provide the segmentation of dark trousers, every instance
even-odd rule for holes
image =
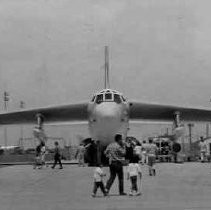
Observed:
[[[130,177],[131,183],[131,191],[136,191],[136,193],[138,189],[137,184],[137,176],[132,176]]]
[[[107,182],[106,187],[108,191],[109,191],[116,177],[116,175],[118,176],[119,186],[119,192],[120,194],[124,192],[124,182],[123,167],[121,163],[119,162],[112,162],[110,166],[109,165],[110,171],[110,176]]]
[[[100,182],[94,182],[93,194],[96,194],[98,188],[100,187],[100,188],[104,195],[106,194],[103,182],[102,181]]]
[[[60,155],[55,155],[54,158],[54,163],[52,167],[53,169],[55,167],[58,162],[60,166],[61,169],[62,167],[61,159]]]

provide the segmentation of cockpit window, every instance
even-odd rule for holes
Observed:
[[[94,102],[95,98],[95,97],[94,95],[91,101],[92,102]]]
[[[105,100],[110,100],[108,101],[112,100],[112,94],[110,93],[106,93],[105,96]]]
[[[97,95],[96,102],[97,104],[101,104],[99,103],[103,102],[103,94],[99,94],[101,95]]]
[[[124,102],[126,101],[126,100],[122,95],[121,97]]]
[[[120,95],[116,94],[114,94],[114,101],[119,104],[120,102],[121,104],[121,100]]]

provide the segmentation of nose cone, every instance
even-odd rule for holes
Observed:
[[[94,107],[93,108],[92,115],[90,115],[90,119],[89,128],[90,133],[93,139],[100,140],[100,141],[102,145],[106,145],[109,143],[114,141],[114,136],[118,133],[120,133],[126,136],[127,129],[128,127],[128,123],[127,121],[123,121],[121,120],[123,115],[124,115],[124,108],[121,104],[117,104],[114,102],[107,102],[99,104],[98,104]]]
[[[95,114],[97,116],[98,120],[109,120],[107,119],[112,120],[119,120],[121,113],[120,108],[117,104],[113,103],[103,103],[101,104],[97,106],[96,105]]]

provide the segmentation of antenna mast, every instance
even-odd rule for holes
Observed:
[[[109,51],[108,46],[105,46],[105,89],[110,88],[109,77]]]

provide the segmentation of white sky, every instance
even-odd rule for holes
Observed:
[[[111,87],[120,91],[129,99],[135,99],[139,101],[144,101],[191,106],[203,106],[210,107],[211,73],[211,1],[207,0],[132,0],[35,0],[0,0],[0,96],[5,89],[10,92],[11,98],[9,105],[10,111],[18,108],[20,99],[25,101],[27,108],[43,106],[54,104],[64,104],[90,100],[92,93],[103,88],[104,45],[110,46],[111,81]],[[3,100],[0,100],[0,107],[3,111]]]
[[[210,81],[211,75],[211,24],[210,1],[184,0],[135,0],[131,1],[127,0],[89,0],[85,1],[79,0],[18,0],[0,0],[0,93],[7,89],[11,94],[10,110],[17,108],[20,100],[25,100],[27,108],[56,104],[70,103],[80,101],[89,100],[93,92],[103,88],[103,80],[104,46],[108,44],[110,48],[111,78],[111,87],[122,92],[130,99],[136,99],[140,101],[147,101],[194,106],[210,106],[209,102],[211,85]]]

